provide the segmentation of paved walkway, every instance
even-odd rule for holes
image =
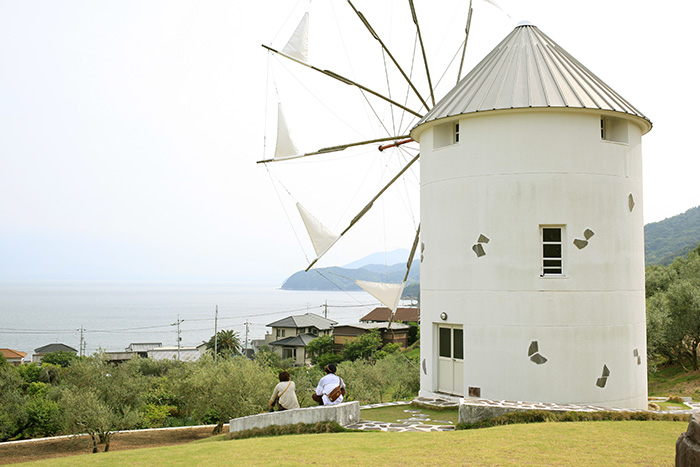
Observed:
[[[418,397],[412,401],[401,401],[361,406],[360,409],[370,409],[382,407],[408,405],[413,407],[404,410],[407,418],[398,420],[394,423],[363,420],[357,423],[348,426],[346,428],[369,431],[405,432],[452,431],[456,428],[449,421],[431,420],[428,415],[421,412],[420,407],[459,408],[459,400],[434,399]],[[589,405],[562,404],[480,399],[467,399],[466,402],[470,405],[519,409],[584,412],[606,411],[623,412],[639,412],[643,410],[613,408]],[[693,402],[691,398],[683,398],[687,409],[661,411],[657,413],[665,413],[688,414],[700,412],[700,402]],[[658,398],[661,402],[668,398]],[[430,424],[431,421],[441,424]],[[656,398],[650,398],[651,403]]]
[[[404,432],[454,431],[455,427],[450,421],[438,420],[431,420],[428,414],[422,413],[421,408],[415,407],[404,409],[407,418],[398,420],[394,423],[362,420],[359,422],[345,427],[351,429],[367,431]],[[399,401],[361,406],[360,409],[370,409],[382,407],[399,406],[409,406],[414,402],[421,405],[439,407],[458,407],[458,402],[439,399],[418,398],[413,401]],[[431,421],[438,424],[430,424]]]

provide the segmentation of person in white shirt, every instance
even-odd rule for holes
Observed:
[[[269,403],[270,411],[273,411],[276,403],[278,411],[300,408],[299,402],[295,393],[295,383],[290,380],[290,374],[286,371],[282,371],[279,375],[280,383],[277,384],[274,389]]]
[[[313,400],[319,403],[319,405],[333,405],[343,402],[345,394],[345,383],[340,377],[335,374],[337,368],[334,363],[329,363],[324,369],[326,375],[320,379],[315,392],[312,396]],[[340,385],[341,389],[340,396],[332,402],[327,395]]]

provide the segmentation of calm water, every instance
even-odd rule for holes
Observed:
[[[0,282],[0,348],[9,348],[26,352],[31,355],[35,348],[51,343],[60,342],[79,350],[80,328],[83,327],[87,353],[92,353],[100,348],[110,351],[124,350],[131,342],[161,342],[165,345],[177,346],[177,328],[173,324],[179,319],[183,346],[197,345],[214,335],[215,306],[219,311],[218,329],[233,329],[238,332],[243,343],[246,331],[245,321],[249,322],[248,339],[262,338],[268,329],[265,325],[290,315],[312,312],[324,315],[324,302],[328,302],[328,317],[340,323],[357,322],[359,318],[379,304],[366,292],[286,291],[278,289],[276,285],[257,284],[144,282],[62,282]]]

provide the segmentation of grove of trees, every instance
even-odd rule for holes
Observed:
[[[118,364],[109,363],[101,354],[84,357],[48,354],[40,367],[35,363],[15,367],[0,358],[0,441],[65,434],[86,433],[90,435],[90,449],[96,453],[100,444],[108,452],[112,435],[119,430],[205,424],[216,425],[215,432],[233,418],[267,411],[270,396],[282,369],[289,370],[297,389],[297,396],[302,407],[317,405],[310,397],[323,373],[320,366],[289,368],[291,361],[282,359],[269,349],[262,349],[253,360],[237,355],[233,338],[214,361],[212,351],[196,362],[162,361],[137,358]],[[414,396],[419,390],[419,365],[395,349],[379,350],[380,344],[371,351],[364,347],[356,351],[354,361],[339,362],[338,373],[347,382],[347,400],[357,400],[364,404]]]
[[[647,341],[648,357],[652,367],[655,362],[681,365],[687,370],[697,370],[700,366],[698,355],[698,345],[700,345],[700,245],[683,258],[678,258],[668,266],[659,265],[646,267]]]

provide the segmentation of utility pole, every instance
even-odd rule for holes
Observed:
[[[215,363],[217,361],[218,349],[218,305],[216,305],[215,316],[215,324],[214,345],[214,359]]]
[[[245,353],[247,357],[248,344],[249,326],[249,322],[247,319],[245,323],[246,328],[245,341]]]
[[[324,318],[328,319],[327,318],[328,312],[328,304],[326,299],[324,306]]]
[[[80,353],[80,357],[83,357],[84,355],[85,344],[84,337],[84,328],[81,324],[80,333],[80,347],[79,345]]]
[[[178,313],[178,317],[176,323],[172,323],[171,326],[177,326],[177,360],[180,360],[181,337],[181,335],[180,324],[185,321],[180,319],[180,315]]]

